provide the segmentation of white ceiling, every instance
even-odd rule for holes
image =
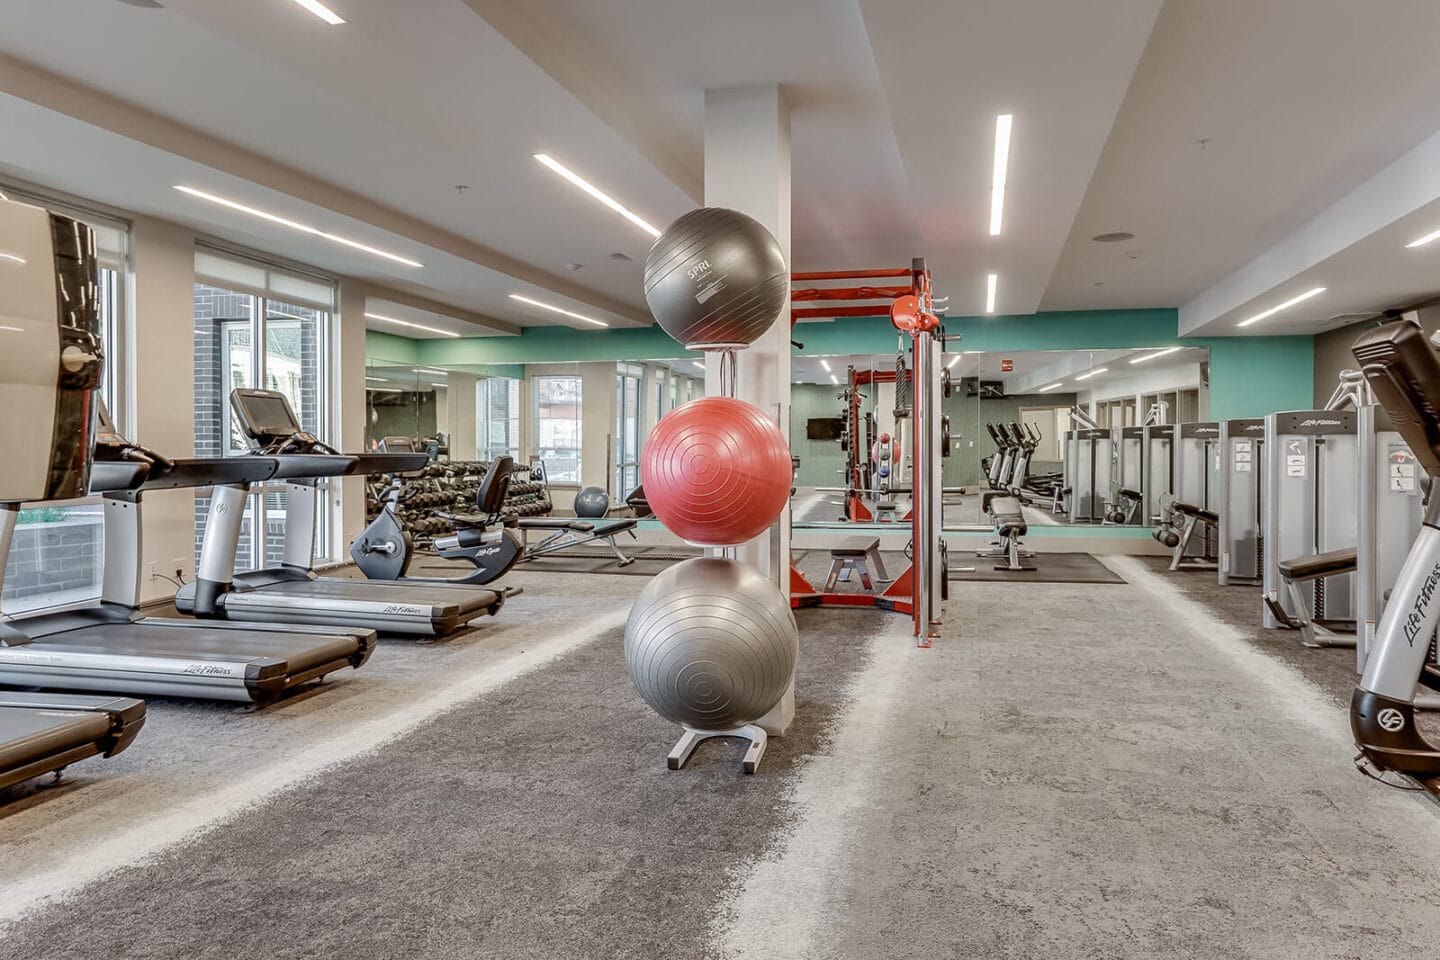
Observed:
[[[288,0],[171,0],[151,11],[112,0],[0,0],[0,173],[371,282],[399,308],[467,333],[505,333],[536,324],[585,325],[514,302],[516,292],[621,326],[648,323],[640,276],[649,236],[536,164],[531,154],[549,152],[659,226],[701,200],[705,88],[779,82],[792,106],[793,258],[796,269],[896,266],[925,255],[955,316],[982,310],[985,273],[999,273],[998,312],[1182,305],[1185,333],[1235,335],[1235,322],[1314,284],[1327,294],[1244,332],[1311,332],[1335,316],[1409,304],[1440,291],[1430,268],[1440,248],[1404,251],[1403,242],[1440,225],[1440,149],[1401,163],[1440,127],[1440,5],[1422,0],[974,0],[727,0],[391,0],[330,0],[348,24],[330,28]],[[179,195],[172,184],[185,182],[421,261],[411,269]],[[986,234],[995,114],[1016,116],[1004,231]],[[1131,243],[1097,244],[1090,237],[1119,229],[1137,234]],[[1370,216],[1345,215],[1345,199]]]

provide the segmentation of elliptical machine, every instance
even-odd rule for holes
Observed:
[[[501,455],[492,461],[476,493],[476,513],[469,515],[439,514],[443,518],[456,524],[456,534],[433,541],[434,552],[443,560],[464,560],[476,569],[460,577],[417,577],[407,575],[415,550],[412,535],[405,529],[398,512],[398,505],[403,500],[404,480],[397,476],[381,497],[382,510],[351,546],[350,554],[359,569],[370,579],[472,585],[488,584],[509,571],[523,557],[523,541],[515,531],[516,520],[501,516],[513,469],[513,458]]]

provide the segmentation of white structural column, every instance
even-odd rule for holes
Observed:
[[[788,264],[791,256],[791,228],[790,120],[788,108],[778,84],[707,90],[705,96],[705,206],[735,209],[757,219],[777,238]],[[789,435],[791,350],[788,302],[771,330],[752,346],[738,353],[736,396],[777,418],[784,434]],[[789,574],[790,511],[788,506],[778,522],[766,533],[738,548],[737,557],[765,572],[788,596]],[[719,359],[713,353],[706,361],[706,395],[720,394]]]
[[[756,219],[776,236],[788,265],[791,261],[790,112],[778,84],[707,90],[705,97],[705,205],[735,209]],[[775,417],[785,435],[789,437],[791,355],[788,301],[771,329],[759,340],[738,354],[736,396]],[[779,520],[761,536],[737,547],[737,558],[763,571],[789,597],[791,515],[788,502]],[[780,703],[756,722],[770,734],[782,735],[795,716],[793,681]],[[721,394],[718,355],[709,354],[706,361],[706,395]]]
[[[477,432],[477,412],[476,399],[478,379],[475,375],[451,370],[446,376],[446,415],[444,419],[437,418],[439,428],[448,434],[451,460],[473,460],[477,458],[476,438]]]

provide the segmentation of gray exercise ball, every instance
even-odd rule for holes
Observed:
[[[583,518],[602,518],[607,515],[610,505],[610,499],[608,494],[603,488],[596,486],[586,486],[577,492],[573,506],[575,516]]]
[[[748,346],[768,330],[789,303],[790,273],[777,240],[762,224],[741,212],[719,207],[703,207],[675,219],[656,240],[647,256],[644,273],[645,298],[657,322],[673,338],[690,349]]]
[[[760,719],[782,699],[794,672],[798,655],[798,632],[789,604],[780,590],[752,566],[733,560],[703,557],[674,564],[653,578],[636,599],[626,624],[624,645],[628,674],[640,695],[660,716],[682,725],[701,730],[728,730]]]

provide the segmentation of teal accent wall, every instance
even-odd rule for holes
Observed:
[[[831,487],[844,485],[843,469],[845,462],[845,454],[837,440],[807,440],[807,421],[812,418],[832,418],[844,415],[844,404],[837,398],[840,388],[833,385],[793,384],[791,395],[791,420],[790,445],[794,454],[800,458],[800,466],[796,476],[796,486],[818,486]]]
[[[413,365],[419,363],[420,349],[422,341],[373,330],[366,330],[366,351],[367,365]]]
[[[1199,338],[1193,342],[1210,348],[1210,418],[1216,420],[1263,416],[1274,411],[1310,409],[1314,401],[1314,338],[1310,336]]]

